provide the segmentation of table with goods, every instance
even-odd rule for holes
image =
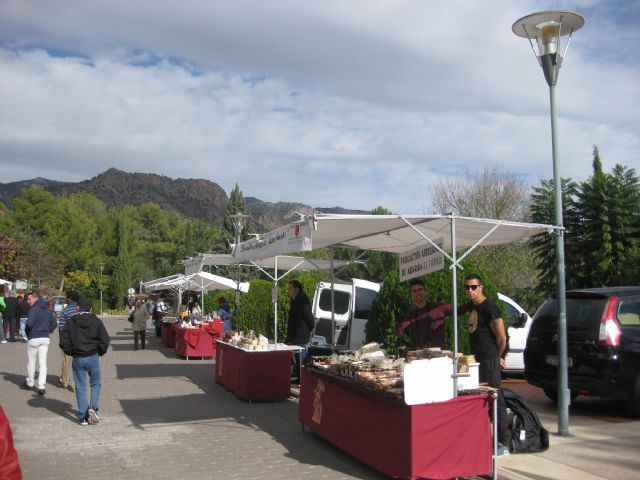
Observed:
[[[445,479],[478,475],[489,475],[493,472],[492,433],[489,410],[493,403],[491,389],[480,387],[478,383],[478,365],[472,356],[458,355],[458,384],[458,395],[454,395],[453,366],[453,353],[437,349],[426,349],[407,352],[407,358],[390,358],[374,342],[353,353],[312,358],[310,364],[302,368],[298,418],[303,425],[369,466],[393,478],[418,478]]]
[[[177,354],[188,359],[194,357],[215,357],[216,353],[217,340],[221,338],[223,333],[223,321],[219,318],[213,318],[191,323],[183,322],[174,324],[172,328],[175,333],[175,342],[174,347]]]
[[[250,401],[282,401],[288,399],[291,393],[291,375],[292,355],[298,353],[302,349],[297,346],[270,343],[266,337],[249,332],[246,336],[243,332],[225,334],[224,339],[217,342],[215,370],[215,381],[233,392],[240,398]]]

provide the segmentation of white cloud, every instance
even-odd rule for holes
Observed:
[[[428,188],[437,178],[497,164],[531,182],[552,176],[548,90],[527,42],[511,33],[512,21],[532,11],[554,8],[553,2],[497,2],[439,1],[356,1],[298,2],[294,0],[214,2],[99,1],[7,1],[0,5],[0,164],[4,182],[39,177],[74,181],[91,177],[113,166],[128,171],[154,172],[173,177],[200,177],[215,181],[228,191],[238,182],[244,194],[269,201],[299,201],[313,205],[369,209],[378,205],[408,213],[430,211]],[[562,2],[562,8],[584,10],[587,26],[574,36],[557,86],[562,174],[579,180],[589,176],[593,144],[598,144],[606,169],[619,162],[640,170],[638,122],[640,107],[640,71],[637,52],[639,3],[614,8],[607,2]]]

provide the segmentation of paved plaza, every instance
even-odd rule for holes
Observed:
[[[43,397],[20,388],[26,374],[26,343],[5,343],[0,350],[0,371],[2,382],[0,402],[10,420],[25,479],[65,480],[86,478],[99,479],[191,479],[379,479],[383,477],[308,431],[303,432],[297,417],[297,403],[294,397],[285,402],[251,403],[241,400],[214,382],[214,363],[213,359],[185,361],[153,336],[146,350],[133,351],[133,336],[125,317],[105,317],[105,323],[112,338],[112,346],[101,360],[103,381],[100,409],[101,420],[98,425],[80,426],[77,421],[75,395],[57,386],[60,360],[57,332],[52,335],[49,353],[47,393]]]
[[[214,363],[212,359],[187,361],[177,356],[172,348],[163,347],[158,338],[152,337],[146,350],[133,351],[133,333],[124,317],[105,317],[105,323],[112,337],[112,346],[102,359],[103,385],[100,408],[101,422],[97,425],[80,426],[77,421],[75,395],[57,386],[60,361],[57,332],[53,334],[49,353],[47,394],[43,396],[20,388],[26,373],[26,343],[0,344],[0,402],[10,420],[25,479],[73,480],[78,479],[190,479],[367,479],[376,480],[386,478],[323,440],[308,430],[303,432],[297,417],[297,401],[295,396],[284,402],[247,403],[214,382]],[[640,420],[629,418],[615,403],[583,398],[572,408],[572,437],[561,438],[551,434],[551,449],[540,454],[512,455],[499,460],[499,479],[504,480],[597,480],[609,478],[633,480],[640,470],[637,448],[640,437]],[[532,404],[551,433],[555,431],[556,413],[554,407],[539,390],[520,380],[505,383]]]

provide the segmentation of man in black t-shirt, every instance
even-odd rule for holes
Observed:
[[[505,361],[501,356],[506,347],[506,333],[500,311],[496,305],[483,294],[483,284],[481,279],[476,273],[465,276],[464,287],[469,302],[464,306],[468,314],[468,328],[470,339],[471,351],[480,364],[479,375],[480,382],[486,382],[489,386],[500,389],[501,379],[501,368],[504,367]],[[498,425],[499,456],[508,453],[509,438],[508,427],[508,418],[503,393],[498,389],[498,403],[497,407]]]

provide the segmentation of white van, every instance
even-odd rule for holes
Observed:
[[[531,327],[532,319],[524,309],[513,300],[505,295],[498,293],[498,298],[502,303],[506,318],[503,319],[508,330],[509,344],[509,350],[506,356],[506,366],[503,370],[503,374],[507,375],[512,374],[522,374],[524,371],[524,359],[523,355],[529,331]]]

